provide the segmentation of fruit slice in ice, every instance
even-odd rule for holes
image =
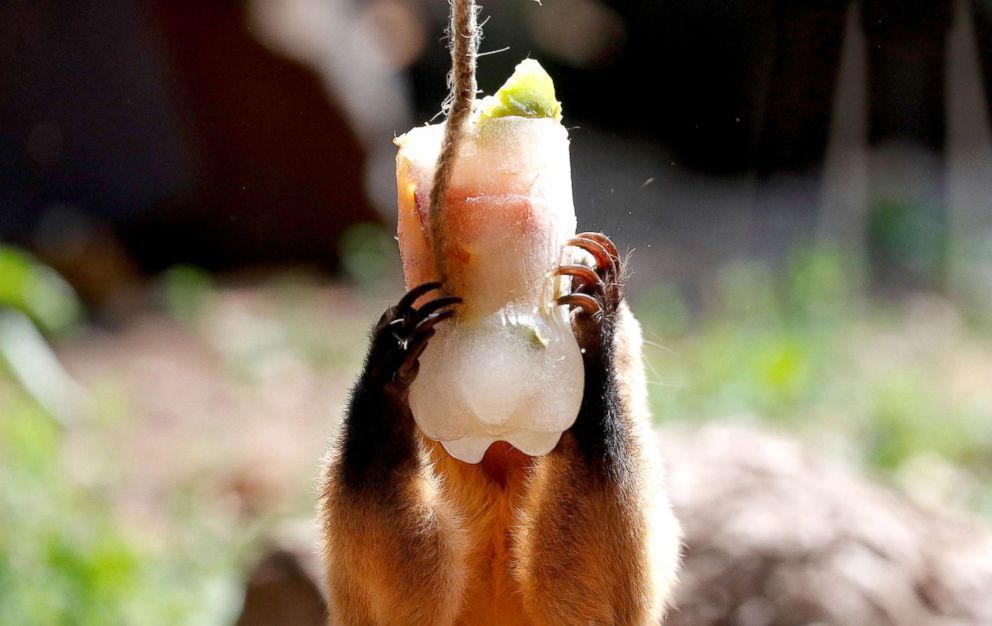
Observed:
[[[476,115],[466,129],[445,197],[444,209],[436,215],[429,214],[428,199],[444,125],[419,127],[398,138],[399,242],[408,286],[434,280],[443,272],[449,292],[464,299],[456,319],[440,326],[421,359],[421,372],[411,388],[411,409],[423,433],[441,442],[453,457],[477,463],[491,443],[502,440],[533,456],[547,453],[576,418],[583,389],[582,359],[565,308],[551,305],[564,280],[549,277],[567,240],[575,233],[576,221],[572,202],[567,131],[559,122],[560,110],[549,78],[535,61],[525,61],[498,94],[478,104]],[[432,219],[441,219],[438,239],[431,240]]]

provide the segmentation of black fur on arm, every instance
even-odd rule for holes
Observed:
[[[601,322],[601,344],[594,348],[586,348],[584,353],[585,373],[584,394],[577,419],[571,430],[579,450],[593,473],[617,480],[623,479],[629,469],[628,464],[629,436],[622,415],[626,408],[621,397],[619,380],[616,368],[614,339],[616,324],[615,315],[606,315]]]
[[[339,467],[341,486],[353,493],[380,498],[389,494],[399,483],[396,477],[417,468],[417,450],[416,429],[408,401],[409,389],[419,370],[419,357],[434,334],[436,325],[454,315],[453,306],[461,302],[460,297],[436,297],[415,309],[413,305],[419,298],[440,287],[440,283],[427,283],[411,290],[394,306],[386,310],[373,330],[369,351],[360,377],[353,388],[345,420]]]
[[[345,420],[340,466],[342,486],[354,492],[381,494],[387,491],[397,473],[414,467],[417,455],[412,415],[405,399],[387,392],[383,383],[371,377],[363,375],[354,386]]]
[[[598,233],[582,233],[568,243],[589,253],[595,262],[593,266],[565,265],[558,269],[557,274],[572,276],[572,293],[557,299],[559,303],[573,307],[572,318],[574,330],[583,354],[585,377],[583,397],[576,421],[568,433],[574,438],[578,449],[593,475],[616,481],[624,478],[629,470],[629,438],[624,413],[627,409],[622,399],[616,357],[616,337],[619,307],[623,299],[623,271],[616,247],[606,236]]]

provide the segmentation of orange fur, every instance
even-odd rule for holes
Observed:
[[[533,459],[504,445],[494,445],[479,465],[467,465],[448,456],[440,445],[422,438],[420,464],[407,479],[398,503],[341,497],[335,458],[327,464],[322,481],[321,513],[332,625],[345,626],[370,624],[424,625],[523,626],[608,624],[657,625],[664,616],[679,560],[681,532],[669,508],[649,423],[639,327],[625,305],[621,310],[617,349],[625,410],[624,427],[629,430],[633,475],[623,484],[604,484],[587,474],[571,433],[566,433],[553,453]]]

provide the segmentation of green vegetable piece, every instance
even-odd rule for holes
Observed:
[[[543,350],[547,348],[547,339],[541,335],[537,327],[524,326],[530,346],[534,350]]]
[[[526,59],[517,65],[513,74],[496,93],[483,99],[480,104],[480,125],[493,118],[512,116],[535,118],[551,118],[558,122],[562,120],[562,110],[561,103],[555,99],[555,92],[552,78],[535,59]]]

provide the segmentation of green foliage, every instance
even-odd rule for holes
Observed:
[[[81,306],[73,290],[59,275],[49,268],[39,263],[26,253],[16,248],[0,245],[0,308],[12,308],[27,314],[45,333],[61,333],[67,331],[78,321],[81,311]]]
[[[964,324],[952,305],[933,296],[914,306],[874,303],[862,296],[861,275],[836,252],[807,250],[792,255],[787,271],[778,276],[759,265],[744,263],[725,268],[716,278],[692,327],[672,322],[684,304],[659,302],[659,292],[678,298],[672,290],[656,290],[634,304],[650,342],[645,351],[654,381],[651,390],[652,406],[658,421],[736,419],[773,422],[815,442],[842,448],[874,472],[896,481],[920,458],[935,459],[966,478],[948,498],[965,498],[959,503],[984,508],[992,498],[988,485],[992,474],[992,392],[989,387],[966,394],[955,391],[979,373],[958,364],[961,352],[977,355],[975,367],[992,371],[992,342],[979,331]]]
[[[214,289],[213,277],[206,271],[196,267],[187,265],[179,265],[171,268],[162,274],[159,280],[160,292],[169,311],[177,318],[183,320],[190,320],[199,312],[208,300]]]
[[[83,459],[66,455],[67,436],[91,442],[110,441],[115,420],[101,413],[110,404],[91,401],[86,422],[65,420],[84,398],[33,324],[52,335],[70,331],[79,318],[81,307],[73,291],[55,272],[15,249],[0,246],[0,624],[14,626],[55,624],[73,626],[188,624],[217,624],[229,621],[237,599],[237,550],[230,550],[201,565],[194,556],[205,553],[203,544],[212,537],[202,529],[207,520],[178,518],[190,536],[152,536],[122,519],[114,477],[121,470],[104,451],[88,450]],[[192,315],[194,300],[203,292],[206,276],[180,268],[166,277],[166,289],[176,313]],[[98,478],[80,481],[80,464]],[[99,472],[87,467],[96,463]]]
[[[373,223],[361,223],[350,227],[342,236],[340,246],[342,264],[347,275],[356,284],[363,287],[375,287],[394,282],[400,276],[401,270],[398,261],[396,240],[385,228]]]
[[[232,554],[223,557],[199,568],[191,553],[203,553],[204,546],[177,544],[162,546],[154,539],[123,523],[106,489],[80,483],[71,464],[65,460],[61,431],[53,420],[9,379],[0,374],[0,624],[15,626],[54,624],[88,626],[182,624],[217,624],[229,620],[237,581]],[[205,536],[195,521],[187,529],[192,535]]]
[[[57,422],[64,423],[71,419],[73,411],[71,396],[74,392],[74,384],[55,359],[43,333],[52,336],[64,335],[75,328],[81,317],[82,307],[73,289],[54,271],[19,249],[0,244],[0,364]]]
[[[867,229],[869,250],[874,263],[882,269],[901,268],[902,273],[911,272],[931,286],[941,285],[947,256],[949,232],[944,214],[939,206],[920,202],[890,198],[877,200],[870,208]]]

